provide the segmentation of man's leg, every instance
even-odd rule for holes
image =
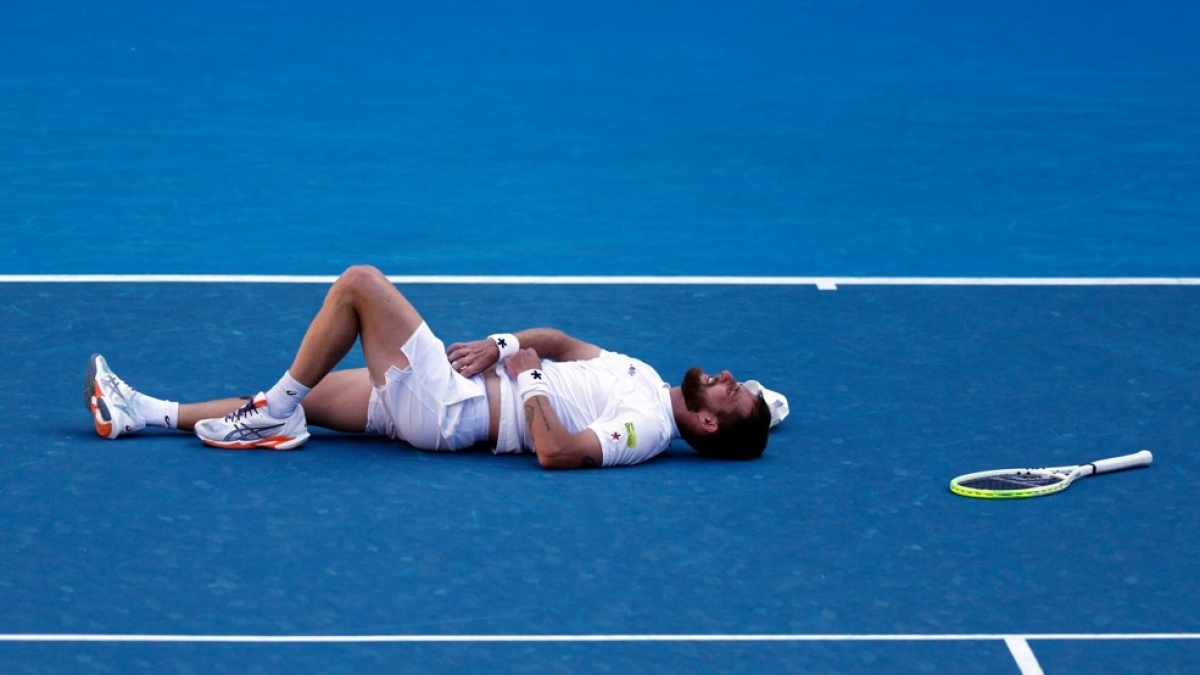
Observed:
[[[412,305],[381,272],[372,267],[356,266],[345,271],[327,293],[323,306],[311,323],[286,377],[293,378],[312,392],[294,398],[293,407],[302,397],[315,424],[338,430],[360,432],[365,430],[371,380],[382,384],[386,372],[393,365],[403,369],[409,362],[400,349],[424,321]],[[193,431],[197,422],[232,415],[247,405],[245,399],[231,398],[177,405],[137,394],[108,369],[102,358],[92,357],[85,392],[85,403],[94,414],[98,433],[113,438],[146,425],[162,426],[161,416],[147,412],[158,409],[137,405],[149,401],[157,406],[169,405],[175,414],[166,418],[165,425],[187,431]],[[329,374],[360,338],[370,378],[360,369]]]
[[[360,434],[366,429],[369,400],[372,389],[367,369],[346,369],[329,373],[303,400],[307,419],[311,424],[333,430]],[[178,426],[179,430],[192,431],[196,422],[204,419],[221,418],[242,408],[248,401],[244,398],[230,398],[204,402],[183,404],[179,405]]]
[[[345,356],[354,346],[357,340],[361,341],[367,368],[373,381],[382,385],[386,371],[392,366],[407,368],[408,360],[400,350],[423,321],[416,309],[379,270],[368,266],[358,266],[347,269],[330,289],[320,310],[310,325],[289,371],[297,381],[309,387],[315,387]]]
[[[181,404],[153,397],[136,391],[111,370],[103,356],[95,354],[89,359],[87,375],[84,382],[84,404],[93,415],[97,433],[112,440],[124,434],[135,432],[147,426],[192,431],[195,423],[201,419],[224,416],[244,405],[245,399],[231,398],[192,404]]]
[[[308,437],[304,417],[297,410],[302,400],[315,423],[335,429],[360,432],[365,431],[372,382],[382,383],[390,367],[407,368],[408,361],[401,348],[424,321],[414,307],[379,270],[365,265],[347,269],[330,289],[321,308],[311,323],[290,368],[273,388],[224,418],[197,422],[196,433],[207,443],[220,447],[295,447]],[[332,370],[360,340],[370,377],[351,371],[331,375]],[[188,416],[202,413],[188,409]]]
[[[194,430],[195,423],[203,419],[222,417],[237,410],[246,404],[247,398],[227,398],[196,403],[190,403],[180,404],[178,416],[178,429],[190,432]]]

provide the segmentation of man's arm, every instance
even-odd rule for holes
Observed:
[[[570,336],[560,330],[551,328],[531,328],[519,332],[515,335],[522,349],[532,349],[541,357],[561,361],[585,360],[598,357],[602,351],[599,347]],[[500,358],[500,350],[495,341],[489,338],[469,342],[452,344],[447,350],[447,356],[456,370],[466,377],[470,377],[480,373],[495,365]]]
[[[558,361],[566,361],[587,360],[600,356],[601,350],[598,346],[583,341],[568,335],[560,330],[552,328],[532,328],[521,331],[516,334],[522,349],[532,349],[538,356]]]
[[[597,468],[603,465],[603,454],[599,438],[589,428],[573,434],[565,428],[551,405],[544,382],[540,386],[536,384],[541,375],[541,361],[532,349],[523,349],[507,358],[505,367],[509,377],[517,381],[519,392],[522,396],[529,437],[542,468],[557,469]],[[522,382],[523,373],[527,382]]]

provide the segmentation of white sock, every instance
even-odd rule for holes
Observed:
[[[178,429],[178,421],[179,403],[159,399],[137,392],[132,397],[131,404],[135,412],[143,418],[148,426],[152,427]]]
[[[266,394],[268,415],[277,419],[284,419],[292,415],[302,400],[311,390],[294,379],[288,370],[283,376]]]

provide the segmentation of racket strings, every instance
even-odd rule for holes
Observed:
[[[1066,478],[1065,476],[1050,474],[1016,472],[1012,473],[984,476],[959,482],[964,487],[979,490],[1018,490],[1051,486],[1063,482]]]

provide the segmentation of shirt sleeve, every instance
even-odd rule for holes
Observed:
[[[669,445],[671,440],[670,431],[659,417],[638,407],[627,404],[618,404],[613,410],[588,426],[599,438],[602,449],[604,467],[638,464],[648,460],[663,452]]]

